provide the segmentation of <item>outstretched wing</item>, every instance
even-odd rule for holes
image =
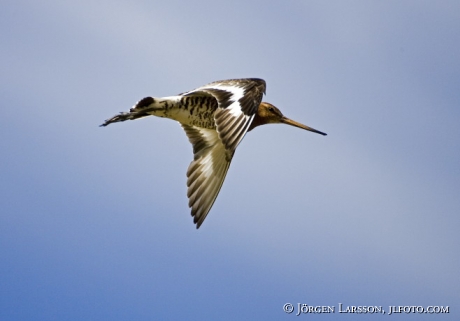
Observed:
[[[182,124],[191,144],[193,145],[194,159],[191,163],[187,171],[187,186],[188,188],[187,195],[189,199],[189,205],[191,212],[198,229],[200,227],[211,208],[221,188],[231,161],[232,156],[228,153],[215,130],[186,125]]]
[[[193,147],[194,159],[187,170],[187,180],[189,204],[194,221],[199,229],[212,206],[219,192],[224,180],[235,150],[247,131],[261,102],[266,86],[264,79],[237,79],[214,82],[180,95],[185,96],[212,96],[218,101],[218,107],[214,115],[217,130],[201,128],[196,126],[182,125]]]

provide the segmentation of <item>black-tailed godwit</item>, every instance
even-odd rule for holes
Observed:
[[[327,134],[287,118],[275,106],[261,101],[266,88],[265,80],[254,78],[248,79],[236,79],[213,82],[197,89],[174,96],[160,98],[152,97],[142,98],[128,113],[121,113],[105,121],[101,126],[106,126],[112,123],[135,119],[150,116],[166,117],[177,121],[181,124],[193,147],[194,158],[187,171],[187,180],[189,205],[197,229],[201,226],[212,206],[221,188],[236,148],[247,132],[258,126],[266,124],[283,123],[323,135]]]

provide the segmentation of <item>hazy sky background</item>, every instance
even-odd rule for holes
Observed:
[[[175,1],[29,1],[13,0],[0,3],[0,149],[0,320],[292,320],[298,318],[282,311],[284,303],[316,305],[387,305],[450,306],[451,314],[434,315],[358,316],[364,319],[459,320],[460,298],[460,60],[460,1]],[[259,76],[267,81],[267,100],[280,108],[286,116],[329,134],[325,137],[283,125],[263,126],[249,133],[238,148],[218,199],[200,230],[196,230],[187,205],[185,173],[193,152],[181,127],[172,121],[155,117],[98,128],[102,122],[146,96],[167,96],[190,90],[214,80]],[[304,315],[300,318],[355,320],[357,316],[337,313],[328,316]]]

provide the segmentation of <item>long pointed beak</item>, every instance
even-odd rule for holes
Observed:
[[[326,133],[322,132],[310,127],[297,122],[288,118],[283,116],[280,121],[282,123],[290,125],[296,127],[313,132],[318,134],[325,135],[323,136],[327,135]]]

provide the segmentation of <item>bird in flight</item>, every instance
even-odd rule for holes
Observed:
[[[193,147],[194,157],[187,170],[187,193],[192,216],[197,229],[201,226],[212,206],[221,188],[236,148],[247,132],[260,125],[280,123],[289,125],[323,135],[327,134],[292,120],[284,116],[279,109],[267,102],[262,102],[262,97],[266,89],[266,83],[263,79],[251,78],[216,81],[179,95],[159,98],[155,97],[145,97],[138,102],[127,112],[123,112],[105,121],[101,126],[106,126],[112,123],[138,119],[149,116],[155,116],[173,119],[180,123]]]

